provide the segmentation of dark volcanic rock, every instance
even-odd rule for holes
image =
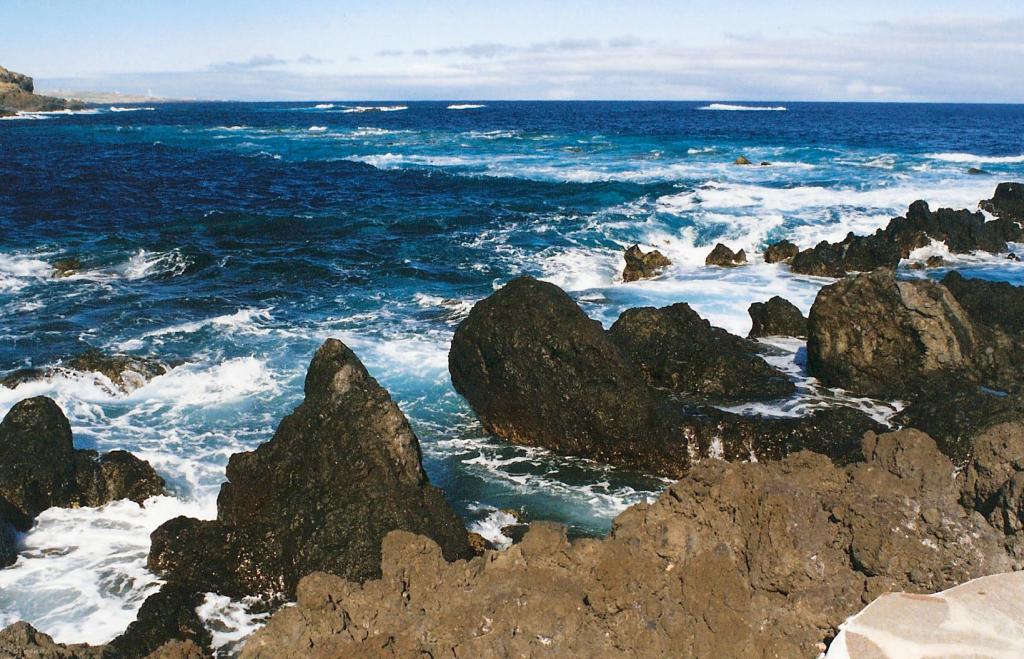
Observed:
[[[71,257],[55,261],[53,265],[55,277],[60,278],[66,277],[75,274],[82,269],[82,262],[77,258]]]
[[[737,252],[733,252],[729,247],[718,242],[706,258],[705,264],[726,267],[734,267],[747,263],[746,254],[742,249]]]
[[[796,306],[779,296],[774,296],[764,303],[754,303],[750,305],[748,312],[752,320],[752,327],[748,335],[749,339],[767,336],[782,336],[807,337],[807,320]]]
[[[864,394],[888,398],[913,398],[925,379],[951,372],[975,374],[974,358],[977,342],[973,326],[965,311],[945,287],[931,280],[897,281],[892,270],[883,269],[843,280],[822,289],[812,307],[809,318],[808,367],[810,372],[828,386],[841,387]]]
[[[26,531],[39,513],[51,507],[97,506],[119,498],[129,498],[140,503],[149,497],[163,493],[164,483],[149,464],[123,451],[114,451],[98,458],[96,451],[74,449],[70,425],[55,401],[45,397],[37,397],[18,402],[0,423],[0,501],[0,508],[6,508],[5,518],[18,530]]]
[[[449,561],[470,555],[465,528],[440,491],[430,484],[421,466],[419,442],[398,406],[343,343],[331,338],[316,352],[305,378],[305,401],[281,422],[272,439],[251,452],[233,454],[227,468],[228,481],[220,490],[217,521],[203,521],[178,517],[154,531],[148,566],[171,581],[236,597],[244,595],[292,596],[299,578],[321,569],[358,581],[380,575],[380,541],[390,530],[401,529],[424,534],[437,540]]]
[[[297,606],[280,610],[243,647],[242,659],[356,656],[596,656],[804,657],[820,655],[840,623],[884,591],[935,592],[976,577],[1020,568],[1004,547],[1005,537],[985,520],[959,504],[960,486],[950,463],[927,436],[912,430],[865,437],[860,461],[841,468],[819,455],[802,451],[778,462],[728,464],[714,460],[703,461],[652,504],[635,505],[617,518],[608,539],[568,541],[563,528],[536,522],[519,545],[463,563],[444,563],[439,549],[427,539],[396,531],[384,540],[382,579],[357,585],[327,574],[312,574],[300,583]]]
[[[833,244],[823,241],[813,248],[801,251],[791,259],[791,267],[794,272],[808,275],[839,278],[850,272],[866,272],[882,267],[894,268],[898,265],[901,255],[897,246],[885,241],[880,241],[873,237],[860,237],[850,233],[842,242]]]
[[[799,248],[793,243],[787,240],[782,240],[767,247],[764,254],[765,263],[788,262],[799,253]]]
[[[465,397],[487,431],[515,443],[545,447],[560,453],[576,455],[659,474],[681,474],[700,449],[692,427],[658,394],[650,388],[634,365],[626,361],[596,321],[590,320],[568,295],[552,284],[522,276],[475,305],[468,317],[456,329],[448,358],[454,388]]]
[[[927,245],[932,240],[943,242],[953,253],[965,253],[978,250],[995,253],[1007,251],[1006,240],[1020,240],[1020,227],[1006,220],[986,221],[983,213],[964,210],[940,209],[933,212],[925,201],[916,201],[910,206],[906,216],[892,219],[886,228],[877,232],[873,238],[898,245],[902,257],[906,258],[913,249]]]
[[[757,354],[758,345],[712,326],[683,302],[663,308],[637,308],[626,310],[608,331],[608,336],[624,356],[640,367],[640,371],[650,384],[684,396],[701,400],[732,401],[781,398],[793,393],[796,387],[782,372],[771,366]]]
[[[209,648],[212,637],[194,610],[203,602],[204,596],[188,587],[174,584],[165,584],[155,593],[147,598],[140,609],[136,619],[125,631],[105,646],[102,656],[106,659],[142,659],[171,640],[190,641],[202,648]]]
[[[981,208],[993,214],[1002,219],[1019,222],[1024,222],[1024,184],[1016,182],[1006,182],[998,184],[993,197],[980,203]]]
[[[0,568],[6,567],[16,562],[18,550],[16,530],[14,526],[14,520],[22,516],[15,507],[0,496]]]
[[[626,265],[622,273],[623,281],[629,282],[656,276],[673,263],[656,249],[644,254],[638,245],[633,245],[626,250],[624,254]]]

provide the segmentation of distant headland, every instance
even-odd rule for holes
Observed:
[[[0,116],[7,116],[22,112],[45,112],[83,109],[86,105],[81,101],[76,99],[72,100],[50,96],[41,95],[34,93],[34,82],[32,77],[0,67]]]

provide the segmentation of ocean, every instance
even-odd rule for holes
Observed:
[[[190,103],[118,107],[0,120],[0,372],[55,363],[90,348],[152,356],[179,366],[127,395],[112,393],[88,376],[61,376],[0,391],[0,414],[30,395],[51,395],[70,418],[78,448],[126,449],[151,462],[167,481],[172,495],[151,500],[145,508],[123,501],[97,509],[51,509],[40,516],[16,565],[0,572],[0,627],[23,618],[63,642],[105,642],[123,630],[159,581],[144,568],[151,530],[177,514],[213,518],[228,456],[268,440],[278,423],[301,399],[303,375],[315,349],[327,336],[343,339],[396,399],[420,436],[426,470],[473,529],[499,542],[509,509],[567,524],[574,535],[603,535],[621,510],[657,495],[665,481],[504,443],[488,436],[449,382],[446,354],[454,328],[475,303],[518,274],[534,275],[560,285],[606,327],[626,308],[686,301],[714,324],[745,336],[748,304],[781,294],[806,312],[825,279],[793,275],[785,265],[765,265],[759,254],[768,243],[786,237],[802,247],[880,228],[919,198],[936,207],[973,208],[1002,181],[1024,180],[1024,106],[815,103],[485,102]],[[778,340],[781,353],[771,358],[800,384],[793,399],[738,408],[752,413],[794,415],[822,405],[854,405],[884,420],[900,403],[859,399],[821,388],[804,373],[802,343]],[[1024,284],[1024,264],[996,255],[947,256],[946,267],[924,273],[904,267],[906,276],[940,276],[952,266],[968,275]],[[664,252],[675,264],[657,280],[621,283],[622,251],[635,242]],[[210,595],[203,614],[229,623],[217,642],[236,640],[255,623],[236,603]],[[752,256],[752,264],[734,269],[704,267],[704,257],[719,240]],[[69,256],[81,258],[84,270],[68,278],[52,278],[52,261]],[[914,256],[945,253],[936,245]],[[754,165],[732,164],[742,154]]]

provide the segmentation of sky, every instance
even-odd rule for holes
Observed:
[[[179,98],[254,100],[485,100],[512,99],[760,100],[1024,102],[1024,2],[1020,0],[706,0],[558,1],[378,0],[373,2],[233,0],[0,0],[0,65],[36,77],[37,88],[151,94]]]

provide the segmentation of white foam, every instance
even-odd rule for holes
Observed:
[[[259,324],[271,321],[271,308],[243,308],[232,314],[219,315],[205,319],[176,324],[166,327],[148,331],[136,338],[121,342],[118,347],[123,350],[133,350],[142,347],[146,339],[158,338],[170,335],[194,333],[207,327],[214,326],[232,334],[240,333],[260,335],[268,334],[269,330]]]
[[[255,603],[255,599],[247,598],[241,601],[235,601],[228,597],[214,593],[206,593],[203,602],[196,610],[197,614],[211,632],[212,640],[212,648],[219,653],[227,653],[233,656],[241,649],[241,641],[261,627],[269,616],[269,612],[254,614],[246,609]]]
[[[394,106],[359,106],[347,107],[341,111],[344,113],[354,113],[377,112],[392,112],[405,110],[409,107],[401,105],[396,105]]]
[[[518,520],[512,514],[492,508],[484,518],[472,521],[468,526],[468,530],[479,534],[500,549],[505,549],[512,545],[512,539],[502,532],[503,528],[517,524]]]
[[[154,107],[128,107],[110,106],[109,111],[114,112],[124,112],[147,111],[154,111],[157,109]]]
[[[730,104],[718,103],[713,103],[699,108],[700,110],[721,111],[785,111],[788,109],[783,106],[751,106]]]
[[[460,110],[477,109],[486,107],[486,105],[480,104],[454,104],[447,106],[447,110]]]
[[[191,263],[191,259],[176,249],[166,252],[150,252],[140,248],[136,253],[132,255],[121,270],[126,279],[135,280],[157,275],[177,276],[183,273]]]
[[[332,109],[336,106],[335,105],[331,103],[325,103],[321,104],[316,104],[313,109]]]
[[[6,254],[0,253],[0,292],[7,293],[14,293],[34,282],[51,278],[54,271],[52,265],[34,255],[18,254]]]
[[[926,154],[925,157],[930,159],[954,163],[980,163],[1009,164],[1024,163],[1024,155],[1010,156],[997,156],[979,155],[968,153],[963,153],[953,152],[951,153],[936,153]]]
[[[328,127],[324,126],[319,126],[313,125],[315,126],[310,126],[307,130],[310,132],[324,132],[328,130]]]

